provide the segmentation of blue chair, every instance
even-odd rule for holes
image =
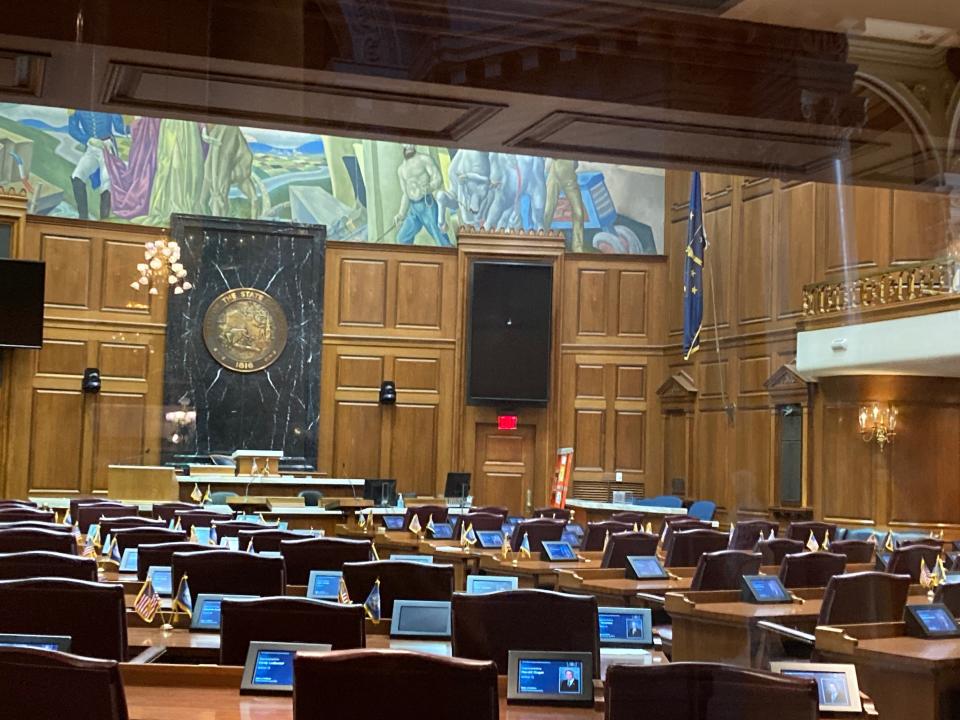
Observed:
[[[716,503],[708,500],[701,500],[693,503],[688,509],[688,516],[705,521],[712,521],[716,510]]]

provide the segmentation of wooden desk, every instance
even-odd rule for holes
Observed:
[[[205,720],[292,720],[292,697],[240,696],[238,689],[242,674],[242,667],[199,667],[148,664],[144,665],[123,664],[121,668],[130,720],[183,720],[187,718],[201,718]],[[500,704],[499,717],[508,720],[552,720],[556,718],[587,720],[599,720],[603,717],[602,702],[603,690],[598,687],[595,692],[599,700],[592,708],[573,708],[506,705],[506,677],[499,677]],[[358,702],[358,714],[362,714],[363,702]],[[398,708],[398,717],[404,717],[403,708]]]
[[[586,552],[580,554],[586,559],[572,562],[548,562],[540,560],[525,559],[517,560],[515,565],[512,560],[500,560],[498,555],[482,555],[479,568],[484,574],[499,575],[511,575],[519,577],[519,585],[523,588],[545,588],[554,590],[558,588],[559,581],[558,572],[565,571],[573,573],[599,568],[602,553],[597,552]]]
[[[953,720],[960,717],[960,639],[929,640],[904,636],[904,623],[879,624],[816,628],[816,648],[823,662],[853,663],[856,667],[860,689],[871,696],[883,720]]]
[[[701,661],[729,663],[746,667],[763,668],[768,664],[764,641],[766,632],[756,626],[759,621],[768,621],[794,628],[810,634],[814,633],[821,608],[824,588],[794,589],[795,594],[804,599],[804,603],[757,605],[739,601],[739,591],[667,593],[665,608],[672,618],[672,661]],[[918,585],[910,589],[918,594],[909,595],[908,603],[929,603],[928,598]]]

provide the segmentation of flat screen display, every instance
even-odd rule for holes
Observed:
[[[496,549],[502,547],[503,541],[503,533],[496,531],[477,531],[477,537],[482,548],[487,549]]]
[[[483,594],[503,591],[514,590],[518,588],[518,577],[514,576],[484,576],[472,575],[467,577],[466,593],[475,594]]]
[[[44,297],[45,263],[41,262],[21,260],[0,259],[0,343],[0,347],[27,348],[38,348],[42,347]]]
[[[433,557],[424,555],[393,554],[389,558],[390,560],[399,561],[411,562],[423,564],[433,564]]]
[[[650,609],[612,608],[604,607],[599,609],[598,617],[599,621],[599,637],[602,645],[647,645],[652,644],[652,630],[651,613]]]
[[[193,630],[205,630],[216,631],[221,629],[221,617],[222,601],[226,599],[233,600],[239,600],[256,599],[256,596],[250,595],[212,594],[200,593],[196,599],[190,627]]]
[[[391,636],[416,636],[449,637],[451,628],[451,603],[446,601],[430,601],[396,600],[394,604],[393,616],[391,620]]]
[[[642,580],[653,579],[664,579],[668,577],[668,574],[659,560],[656,556],[627,556],[627,561],[629,570],[628,574],[634,579]]]
[[[193,530],[196,536],[197,542],[202,545],[210,545],[211,527],[203,527],[194,525]]]
[[[467,386],[468,403],[475,404],[545,405],[549,398],[552,307],[552,266],[544,264],[488,261],[475,261],[471,267]]]
[[[158,595],[169,598],[172,594],[172,571],[170,566],[150,566],[146,577],[151,580],[154,588]]]
[[[915,606],[910,609],[929,635],[939,635],[952,634],[958,632],[958,627],[956,621],[946,608],[942,606],[933,606],[927,607]]]
[[[363,498],[372,501],[374,505],[383,506],[395,506],[397,501],[396,479],[369,478],[364,480],[363,494]]]
[[[758,603],[770,603],[791,602],[792,598],[782,584],[778,577],[774,576],[756,575],[758,576],[744,576],[743,579],[749,594],[746,600]]]
[[[311,571],[308,582],[308,591],[307,596],[313,599],[326,599],[337,598],[339,594],[339,586],[342,573],[337,571]]]
[[[432,537],[436,539],[451,539],[453,536],[453,526],[449,523],[435,523],[433,528]]]
[[[390,530],[400,530],[404,529],[403,523],[404,517],[400,515],[383,515],[383,521],[386,528]]]
[[[0,634],[0,647],[18,647],[40,649],[54,651],[69,652],[72,639],[70,636],[36,635],[24,635]]]
[[[569,543],[561,541],[543,541],[542,545],[545,553],[550,561],[574,561],[578,558]]]
[[[137,572],[138,552],[138,548],[126,548],[123,553],[119,568],[119,572]]]
[[[820,711],[835,713],[862,713],[859,686],[855,666],[851,664],[784,662],[771,662],[770,666],[772,671],[790,677],[816,681]]]
[[[234,551],[239,550],[239,537],[235,536],[229,536],[220,538],[220,546]]]
[[[252,681],[254,686],[293,686],[293,662],[296,652],[288,650],[260,650],[256,656],[253,672]]]
[[[582,536],[568,529],[567,529],[562,532],[561,541],[568,544],[572,547],[579,547]]]
[[[549,695],[557,694],[575,696],[580,696],[583,682],[583,666],[581,662],[573,661],[530,658],[523,658],[519,660],[517,680],[517,691],[522,694]]]

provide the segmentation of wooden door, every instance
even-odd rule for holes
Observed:
[[[693,496],[692,488],[689,487],[690,475],[689,453],[690,448],[689,439],[690,420],[688,414],[681,412],[669,412],[662,415],[663,420],[664,470],[662,492],[668,494],[672,494],[679,489],[674,487],[675,481],[682,481],[682,494],[688,497]]]
[[[532,507],[532,493],[535,459],[536,430],[534,425],[520,425],[516,431],[498,431],[496,424],[483,423],[476,426],[476,460],[473,492],[475,505],[498,505],[508,507],[511,515],[525,515]]]

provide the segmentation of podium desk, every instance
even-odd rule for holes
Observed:
[[[851,663],[855,665],[861,690],[871,696],[881,717],[885,720],[951,720],[960,717],[960,638],[928,639],[906,637],[904,622],[830,627],[817,627],[816,632],[816,650],[822,662]]]

